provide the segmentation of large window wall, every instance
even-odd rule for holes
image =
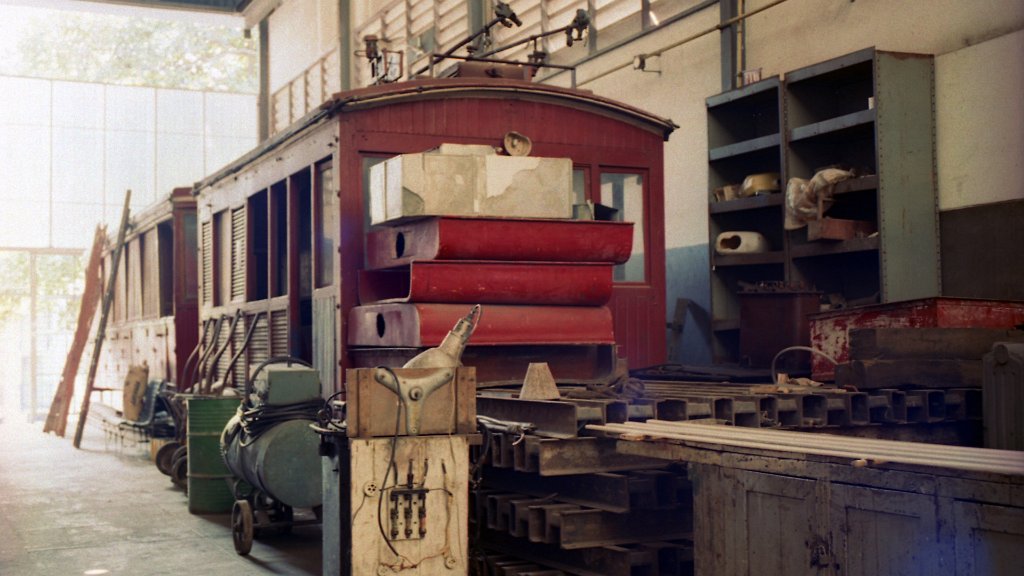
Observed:
[[[4,76],[0,78],[0,170],[0,248],[88,248],[96,223],[107,222],[115,231],[126,189],[131,189],[133,213],[169,194],[175,186],[188,186],[256,146],[256,95],[119,86]]]

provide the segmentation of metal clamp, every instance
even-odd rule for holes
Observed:
[[[373,377],[376,381],[396,394],[406,411],[406,431],[408,435],[418,435],[420,428],[422,407],[427,398],[437,390],[452,380],[454,376],[454,369],[443,369],[424,376],[413,378],[401,378],[392,370],[384,368],[377,368]]]

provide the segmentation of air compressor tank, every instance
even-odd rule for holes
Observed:
[[[221,438],[221,447],[225,463],[231,472],[263,493],[284,505],[303,508],[320,506],[322,501],[320,441],[319,435],[310,428],[321,405],[319,377],[314,369],[302,366],[277,364],[267,366],[255,376],[251,391],[237,414],[226,425]]]

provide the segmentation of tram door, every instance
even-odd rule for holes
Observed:
[[[633,168],[587,166],[574,169],[574,188],[577,203],[589,201],[594,204],[594,218],[634,223],[631,255],[628,261],[615,267],[613,274],[614,285],[610,304],[619,355],[628,359],[630,368],[637,368],[664,362],[665,347],[664,257],[661,225],[651,217],[658,210],[652,210],[648,175],[646,170]],[[661,257],[655,257],[660,247]]]
[[[313,166],[312,198],[313,202],[312,221],[312,247],[313,255],[311,315],[309,328],[312,341],[312,363],[319,372],[325,397],[333,394],[337,375],[338,360],[337,355],[338,349],[335,312],[338,299],[335,283],[335,268],[339,263],[338,252],[340,231],[338,198],[332,162],[329,158]]]

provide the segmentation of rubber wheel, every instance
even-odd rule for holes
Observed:
[[[171,475],[171,467],[174,461],[173,456],[176,450],[182,446],[177,442],[170,442],[159,449],[156,454],[155,463],[159,471],[165,475]]]
[[[183,457],[174,461],[171,468],[171,480],[176,486],[187,489],[187,484],[188,466],[187,457]]]
[[[171,459],[172,466],[179,458],[183,458],[187,456],[187,445],[180,445],[177,449],[173,451]]]
[[[233,503],[231,518],[233,541],[235,551],[240,555],[248,555],[251,549],[254,535],[253,522],[253,514],[251,506],[247,500],[237,500]]]

